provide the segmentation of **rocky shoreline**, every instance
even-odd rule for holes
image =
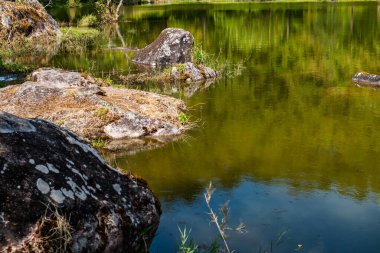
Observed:
[[[39,118],[44,119],[71,130],[85,139],[90,140],[102,138],[107,139],[118,139],[178,135],[184,132],[188,127],[180,122],[179,114],[186,112],[186,106],[181,100],[158,94],[135,90],[108,86],[91,76],[59,69],[43,68],[32,72],[30,80],[22,84],[9,86],[0,89],[0,110],[26,118]]]

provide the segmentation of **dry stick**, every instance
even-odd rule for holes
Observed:
[[[210,205],[210,201],[214,190],[212,187],[212,182],[210,182],[209,186],[206,193],[204,195],[206,203],[210,211],[210,214],[211,218],[216,225],[220,235],[225,245],[225,247],[228,253],[231,253],[225,237],[225,234],[218,221],[218,218],[214,212]]]

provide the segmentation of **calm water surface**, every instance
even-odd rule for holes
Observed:
[[[273,247],[273,252],[294,252],[298,244],[303,244],[301,252],[357,252],[375,253],[380,251],[380,90],[356,88],[349,80],[356,71],[380,73],[380,5],[375,2],[365,4],[228,4],[208,5],[204,4],[128,7],[123,10],[123,22],[119,24],[120,34],[127,46],[141,48],[152,41],[165,27],[180,27],[193,32],[196,41],[220,59],[242,64],[246,67],[239,78],[224,78],[188,98],[180,92],[171,95],[184,98],[191,109],[191,118],[199,120],[199,127],[189,132],[184,139],[155,150],[128,156],[117,154],[107,157],[116,165],[145,178],[162,203],[163,213],[160,226],[150,252],[176,252],[179,235],[177,226],[192,228],[192,238],[200,244],[211,242],[216,236],[214,225],[210,223],[203,197],[204,189],[209,181],[213,181],[217,189],[211,204],[215,209],[229,199],[231,225],[236,225],[243,220],[249,232],[242,235],[230,233],[230,247],[238,252],[257,252],[270,249],[271,241],[274,246],[280,235],[284,234],[280,244]],[[100,74],[112,70],[126,73],[134,69],[123,52],[97,49],[77,54],[55,55],[48,64],[69,69],[90,70]],[[78,9],[65,10],[55,9],[52,14],[62,21],[75,23],[85,11]],[[110,27],[105,45],[121,46],[122,42],[117,35],[117,27]],[[141,87],[165,93],[168,91],[158,87]]]

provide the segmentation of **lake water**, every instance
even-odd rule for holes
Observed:
[[[192,229],[191,237],[199,244],[208,244],[217,237],[215,226],[209,222],[208,210],[203,198],[204,189],[211,180],[217,188],[211,203],[215,211],[228,199],[230,208],[230,225],[238,225],[241,219],[246,225],[247,234],[228,233],[230,248],[243,253],[271,251],[276,252],[295,252],[298,244],[303,244],[299,252],[359,253],[376,253],[380,251],[380,90],[358,88],[350,80],[357,70],[380,74],[380,6],[378,2],[367,3],[253,4],[187,4],[167,6],[137,6],[124,8],[119,30],[126,46],[141,48],[153,41],[164,28],[171,27],[183,28],[192,32],[197,43],[201,43],[204,49],[220,59],[245,65],[241,77],[223,78],[187,98],[180,90],[171,95],[183,98],[191,109],[191,119],[198,121],[198,127],[187,133],[186,137],[161,148],[128,156],[121,153],[107,156],[114,165],[143,177],[161,201],[163,212],[159,229],[151,247],[151,252],[176,252],[179,240],[178,227]],[[135,70],[122,51],[96,49],[76,54],[58,54],[49,61],[48,65],[79,70],[90,70],[101,75],[110,71],[127,73]],[[75,23],[86,9],[57,9],[51,11],[60,21]],[[111,27],[105,45],[122,46],[116,27]],[[165,89],[153,86],[141,88],[167,93]]]

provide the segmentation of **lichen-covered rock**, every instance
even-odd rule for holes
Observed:
[[[371,74],[367,73],[357,72],[352,79],[358,86],[370,86],[378,88],[380,88],[380,75]]]
[[[57,22],[50,16],[39,2],[35,0],[26,0],[23,2],[19,1],[15,2],[9,1],[0,1],[0,36],[8,41],[21,36],[23,37],[32,38],[43,36],[54,37],[61,34]]]
[[[82,137],[88,139],[109,138],[113,139],[178,135],[187,129],[181,124],[178,115],[186,110],[186,106],[181,100],[166,96],[142,91],[105,86],[90,76],[75,72],[71,72],[58,69],[39,69],[31,74],[31,80],[19,85],[10,86],[0,89],[0,109],[24,118],[40,118],[48,120],[71,130]]]
[[[159,203],[143,180],[123,174],[106,164],[97,151],[87,144],[74,134],[60,127],[43,120],[26,120],[0,111],[0,252],[146,252],[157,228],[161,211]]]
[[[212,79],[217,77],[217,72],[214,70],[208,67],[199,65],[196,65],[190,62],[186,62],[186,63],[174,66],[171,71],[171,78],[176,81],[198,82],[203,81],[208,79]]]
[[[133,59],[134,62],[140,64],[144,64],[156,66],[165,66],[179,63],[183,63],[191,61],[191,53],[194,39],[191,33],[182,29],[172,28],[168,28],[163,30],[159,36],[155,41],[144,48],[138,51],[135,55]]]

